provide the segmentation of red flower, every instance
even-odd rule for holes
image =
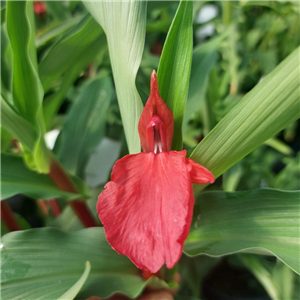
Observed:
[[[202,166],[196,163],[191,159],[186,159],[186,150],[178,151],[171,151],[173,132],[173,114],[159,94],[156,74],[154,70],[151,77],[151,93],[140,118],[138,127],[143,153],[128,155],[117,161],[113,168],[110,181],[105,185],[105,189],[99,196],[97,206],[99,217],[103,224],[107,240],[118,253],[128,256],[138,268],[147,270],[155,274],[165,262],[168,268],[172,268],[179,260],[182,252],[184,242],[188,235],[192,217],[194,201],[192,183],[199,183],[204,184],[215,181],[212,173]]]
[[[42,1],[34,1],[33,6],[34,4],[34,11],[37,15],[41,15],[45,13],[46,13],[47,9],[47,8],[44,2]]]

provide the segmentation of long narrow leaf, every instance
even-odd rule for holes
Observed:
[[[118,100],[128,147],[130,153],[139,153],[141,148],[137,129],[139,120],[143,106],[135,85],[136,75],[141,61],[144,45],[146,22],[146,1],[130,1],[110,2],[101,1],[95,2],[85,1],[84,4],[95,19],[102,27],[106,33],[108,44],[110,57]]]
[[[259,190],[231,193],[227,193],[219,191],[215,192],[207,192],[201,193],[198,198],[194,210],[194,215],[190,233],[186,241],[184,251],[190,255],[205,254],[213,256],[221,256],[240,251],[258,249],[266,250],[272,253],[276,256],[296,272],[300,274],[300,265],[299,248],[300,238],[299,234],[300,210],[300,191],[284,191],[268,189],[261,189]]]
[[[21,157],[14,155],[5,153],[1,153],[1,200],[8,198],[17,194],[24,194],[37,199],[49,199],[57,197],[63,197],[67,199],[73,199],[83,197],[82,195],[63,192],[57,187],[47,175],[39,174],[30,170],[25,166],[23,161]]]
[[[216,178],[241,159],[260,145],[299,118],[299,47],[294,52],[281,63],[278,67],[243,98],[240,103],[233,108],[215,127],[196,148],[192,153],[191,158],[200,163],[212,171]],[[195,192],[199,191],[204,187],[196,186]]]
[[[159,65],[158,72],[159,91],[162,97],[172,111],[174,116],[174,134],[173,138],[172,149],[178,150],[182,150],[182,124],[188,91],[192,59],[193,37],[192,19],[193,11],[193,1],[181,1],[171,26],[164,46]]]
[[[103,31],[98,25],[90,16],[85,16],[78,25],[69,32],[49,50],[46,56],[44,57],[39,66],[39,71],[42,83],[45,91],[48,91],[51,86],[63,73],[67,71],[80,61],[84,57],[84,61],[93,59],[96,54],[91,56],[91,53],[87,53],[92,44],[96,42],[103,32]]]
[[[105,132],[106,118],[107,109],[108,109],[113,92],[112,84],[110,78],[105,77],[103,78],[97,78],[86,84],[77,98],[68,115],[66,122],[58,139],[58,146],[54,148],[58,157],[66,169],[71,173],[83,176],[84,168],[93,151],[103,137]]]
[[[18,114],[3,98],[1,94],[1,124],[11,133],[13,137],[17,138],[23,145],[29,149],[34,149],[37,133],[33,126],[25,119]]]
[[[29,166],[45,173],[49,172],[50,155],[44,140],[44,125],[42,105],[43,97],[43,89],[37,71],[37,63],[35,43],[33,4],[31,1],[9,1],[7,4],[7,30],[11,45],[13,54],[13,64],[12,87],[13,104],[20,115],[28,121],[37,131],[37,138],[34,149],[26,149],[26,158]]]

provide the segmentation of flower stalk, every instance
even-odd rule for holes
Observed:
[[[74,184],[64,170],[57,160],[53,158],[51,162],[49,176],[52,180],[59,188],[61,190],[67,192],[74,193],[78,193],[78,191]],[[94,227],[98,226],[98,225],[86,204],[83,200],[74,200],[69,202],[69,204],[72,209],[85,227]]]

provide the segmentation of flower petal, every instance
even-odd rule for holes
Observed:
[[[174,124],[172,111],[168,107],[161,97],[159,93],[157,78],[155,70],[153,71],[151,77],[151,90],[150,95],[147,101],[143,111],[141,115],[138,127],[142,148],[144,152],[153,152],[153,146],[149,137],[149,130],[148,132],[149,125],[154,115],[158,116],[160,120],[163,124],[164,130],[163,137],[164,135],[163,146],[164,151],[170,151],[171,149],[173,134],[173,126]]]
[[[201,165],[195,162],[191,159],[186,159],[186,161],[189,167],[190,173],[191,182],[194,183],[202,184],[213,183],[215,180],[214,175],[207,169]]]
[[[183,244],[189,232],[192,216],[194,200],[188,165],[185,157],[186,151],[172,152],[150,153],[141,153],[133,155],[128,155],[116,162],[112,174],[112,180],[106,185],[106,189],[100,194],[97,208],[100,219],[103,223],[107,239],[113,248],[121,254],[127,255],[139,268],[148,270],[152,273],[156,273],[164,263],[171,269],[179,259],[182,253]]]

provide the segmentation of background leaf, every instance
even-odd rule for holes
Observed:
[[[299,215],[300,204],[299,200],[300,192],[284,191],[268,189],[261,189],[249,191],[231,193],[227,193],[219,191],[202,193],[197,199],[194,210],[194,215],[190,233],[185,244],[184,251],[190,255],[205,254],[213,256],[220,256],[230,254],[239,251],[255,249],[264,249],[272,253],[299,274],[300,270],[299,247],[300,238],[299,231],[300,213]]]
[[[183,122],[183,134],[186,130],[188,121],[194,112],[200,109],[201,102],[204,100],[208,83],[208,76],[217,59],[217,50],[219,46],[225,35],[221,35],[203,44],[199,44],[193,51],[192,65],[190,83],[188,96]]]
[[[39,65],[39,72],[42,84],[45,91],[48,91],[52,84],[59,79],[62,74],[71,68],[72,70],[73,65],[79,62],[81,65],[82,60],[87,63],[85,57],[88,61],[92,61],[93,57],[89,51],[89,49],[96,43],[98,46],[98,39],[103,32],[101,28],[91,17],[85,16],[78,25],[69,32],[49,50]]]
[[[193,37],[192,19],[193,13],[193,1],[181,1],[168,33],[161,56],[157,74],[159,85],[159,90],[162,97],[172,111],[174,118],[174,132],[172,145],[172,149],[178,150],[182,150],[182,124],[184,112],[188,91],[192,59]]]
[[[45,173],[49,172],[50,154],[45,144],[43,136],[45,132],[42,107],[43,93],[43,89],[37,71],[37,62],[35,44],[34,38],[35,34],[33,10],[33,2],[12,1],[7,3],[7,30],[13,53],[12,93],[14,106],[21,116],[27,120],[38,132],[36,143],[34,150],[30,149],[26,156],[29,165],[41,172]]]
[[[102,27],[106,33],[108,44],[110,57],[119,105],[126,137],[128,148],[130,153],[137,153],[141,151],[140,141],[137,130],[139,120],[143,107],[141,100],[136,88],[135,83],[136,75],[141,61],[144,46],[146,22],[146,1],[110,2],[95,2],[85,1],[84,3],[89,12]]]
[[[133,298],[137,296],[148,283],[140,277],[140,271],[131,263],[127,257],[117,254],[106,241],[103,228],[91,228],[69,233],[51,228],[44,228],[10,233],[4,236],[2,241],[3,247],[1,252],[2,288],[2,297],[8,300],[12,299],[17,300],[30,299],[41,300],[56,299],[73,285],[81,274],[83,266],[86,260],[90,261],[92,268],[89,276],[83,288],[76,298],[78,300],[84,300],[91,296],[107,297],[116,292],[121,292]],[[15,288],[16,281],[19,286]]]
[[[208,168],[216,178],[249,153],[270,138],[299,118],[298,99],[299,101],[299,82],[298,78],[299,58],[299,47],[271,73],[241,100],[215,127],[195,149],[191,156],[192,159]],[[195,188],[195,192],[198,192],[205,187],[199,185]]]
[[[22,157],[16,155],[5,153],[1,153],[1,200],[5,199],[20,193],[24,194],[37,199],[49,199],[57,197],[63,197],[67,199],[73,199],[82,197],[82,195],[69,193],[59,190],[57,186],[53,182],[47,175],[39,174],[27,168],[24,163]]]
[[[107,111],[113,94],[113,88],[110,78],[102,75],[101,78],[96,78],[86,83],[79,94],[69,112],[65,123],[57,141],[55,148],[55,152],[67,171],[80,176],[83,176],[84,169],[87,162],[92,153],[103,137],[105,132],[106,118]]]

